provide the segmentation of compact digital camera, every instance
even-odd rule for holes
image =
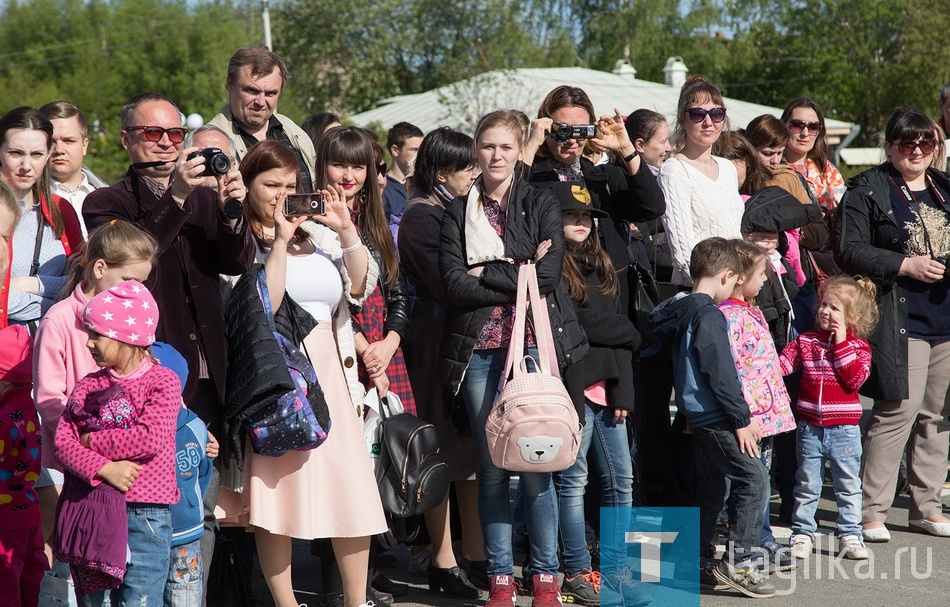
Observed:
[[[210,147],[194,152],[188,156],[187,160],[191,160],[199,156],[205,157],[205,171],[199,175],[203,177],[207,176],[214,177],[221,175],[225,175],[230,171],[232,163],[228,155],[219,148]]]
[[[586,140],[596,137],[596,126],[593,124],[572,125],[563,123],[554,123],[552,126],[551,135],[557,143],[564,143],[571,139],[580,140]]]

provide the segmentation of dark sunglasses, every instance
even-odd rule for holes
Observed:
[[[687,114],[691,122],[696,123],[702,122],[708,114],[711,121],[715,123],[722,123],[726,116],[726,108],[720,107],[715,107],[709,110],[701,108],[690,108],[687,110]]]
[[[134,126],[123,129],[128,132],[141,130],[145,139],[151,142],[159,142],[163,136],[167,134],[169,141],[175,144],[182,143],[187,132],[187,128],[175,127],[167,129],[156,126]]]
[[[795,119],[787,121],[787,125],[791,133],[796,134],[801,132],[807,128],[810,133],[818,133],[821,128],[821,123],[817,121],[811,122],[806,122],[802,120]]]
[[[388,168],[388,166],[386,162],[382,162],[378,164],[377,164],[376,168],[379,175],[386,175]]]
[[[926,139],[918,141],[897,143],[896,146],[900,154],[906,156],[912,155],[917,148],[919,148],[922,155],[927,155],[931,153],[935,150],[937,144],[934,139]]]

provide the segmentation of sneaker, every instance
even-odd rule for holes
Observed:
[[[794,562],[789,553],[789,550],[774,540],[770,540],[762,543],[761,550],[754,550],[753,559],[757,561],[757,566],[762,570],[771,573],[778,571],[788,571],[793,568]]]
[[[558,575],[554,574],[536,574],[532,576],[533,594],[532,607],[561,607],[562,605],[558,582]]]
[[[600,592],[601,578],[599,572],[585,569],[573,577],[565,575],[564,579],[561,585],[561,599],[563,603],[590,606],[595,606],[600,604]]]
[[[432,556],[432,549],[431,545],[418,553],[410,555],[408,567],[408,571],[411,573],[424,576],[427,575],[428,568],[431,562]]]
[[[635,582],[633,578],[633,573],[629,567],[623,567],[620,571],[601,575],[602,589],[607,588],[607,593],[600,592],[601,607],[645,607],[651,604],[656,590],[656,584],[647,584]]]
[[[865,560],[869,558],[869,553],[860,536],[854,535],[846,535],[838,538],[838,551],[845,559],[856,560]]]
[[[789,552],[791,556],[797,559],[805,559],[813,552],[813,540],[810,536],[802,534],[793,534],[789,541]]]
[[[718,562],[711,560],[703,560],[700,565],[699,580],[700,589],[705,590],[720,591],[729,588],[729,586],[719,581],[717,577],[713,574],[713,570],[716,566]]]
[[[487,601],[485,607],[511,607],[515,605],[517,601],[517,583],[512,575],[495,575],[490,580],[490,593]]]
[[[752,598],[769,598],[776,595],[776,588],[767,581],[760,571],[748,559],[743,566],[730,567],[725,561],[721,561],[712,569],[713,574],[718,580],[732,589]]]

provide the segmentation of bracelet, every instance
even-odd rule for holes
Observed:
[[[357,242],[357,243],[353,245],[348,247],[342,248],[342,253],[348,253],[356,251],[358,249],[363,246],[363,242]]]
[[[630,154],[624,157],[623,159],[624,163],[629,162],[638,156],[638,151],[634,147],[634,151]]]

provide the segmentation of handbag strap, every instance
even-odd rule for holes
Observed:
[[[265,271],[262,267],[258,272],[257,281],[258,292],[262,300],[265,315],[272,332],[276,334],[277,330],[269,295],[269,289],[266,282],[266,276]],[[299,345],[309,362],[313,360],[310,355],[304,339],[305,336],[301,336],[301,341]],[[300,331],[295,316],[290,314],[290,319],[294,327],[295,332],[299,335]]]
[[[33,277],[37,276],[40,266],[40,257],[42,248],[43,236],[45,224],[45,219],[41,211],[38,208],[36,213],[37,219],[37,228],[34,246],[33,257],[29,276]]]
[[[514,326],[505,364],[505,372],[502,377],[501,384],[502,389],[509,378],[524,373],[520,364],[524,357],[525,333],[528,302],[530,301],[534,320],[535,338],[538,343],[540,372],[559,377],[555,361],[556,357],[550,322],[545,300],[540,295],[535,265],[529,263],[520,266],[516,302]]]

